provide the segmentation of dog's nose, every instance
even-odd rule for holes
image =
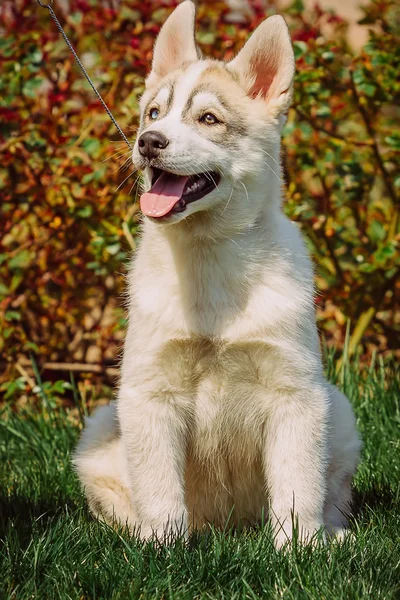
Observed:
[[[162,133],[155,131],[149,131],[141,135],[138,141],[138,145],[140,154],[148,159],[155,158],[159,155],[160,151],[168,146],[169,141]]]

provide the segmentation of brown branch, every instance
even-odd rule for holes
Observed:
[[[353,76],[353,69],[351,66],[350,71],[350,82],[352,91],[359,111],[362,117],[369,136],[371,139],[371,147],[383,177],[385,186],[395,208],[398,201],[397,195],[393,186],[392,186],[390,173],[386,169],[383,159],[380,153],[376,136],[375,131],[370,120],[369,115],[367,111],[361,102]]]
[[[340,278],[343,282],[345,279],[344,274],[341,267],[330,239],[325,230],[325,226],[323,226],[322,231],[330,256],[336,270],[336,276]],[[330,198],[331,198],[330,191],[326,183],[325,177],[323,177],[318,171],[318,176],[320,180],[323,190],[328,211],[328,214],[333,212],[332,210]]]
[[[52,362],[46,362],[41,365],[42,372],[47,370],[52,371],[75,372],[82,372],[98,374],[106,374],[111,377],[118,376],[120,370],[114,367],[106,367],[105,365],[97,364],[84,363]]]
[[[358,146],[366,146],[373,147],[373,140],[368,140],[362,141],[351,138],[346,137],[336,133],[334,133],[319,125],[310,117],[299,108],[295,107],[296,112],[312,126],[316,130],[327,135],[332,138],[342,142],[352,144]]]
[[[74,372],[75,373],[89,373],[101,375],[105,375],[110,378],[117,378],[121,370],[119,368],[107,366],[105,364],[91,363],[59,362],[46,362],[40,365],[42,371],[50,371],[66,373]],[[27,378],[30,377],[34,374],[31,361],[23,357],[16,363],[16,367],[19,373]],[[4,368],[4,370],[11,365],[8,363],[0,363],[0,370]],[[33,379],[30,379],[29,383],[32,383]]]

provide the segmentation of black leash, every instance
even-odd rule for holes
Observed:
[[[37,0],[38,4],[42,7],[48,9],[49,12],[66,43],[77,62],[85,77],[93,90],[102,104],[108,115],[120,134],[123,139],[130,149],[133,150],[133,147],[120,127],[106,104],[90,78],[85,68],[80,60],[67,36],[58,19],[52,7],[53,0],[52,0],[47,4],[42,3],[41,0]]]

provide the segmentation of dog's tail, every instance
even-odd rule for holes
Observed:
[[[130,497],[128,472],[126,459],[119,430],[115,402],[111,404],[98,408],[93,415],[85,420],[85,428],[73,457],[73,463],[86,493],[90,509],[95,515],[111,524],[115,524],[116,521],[123,525],[135,523]]]

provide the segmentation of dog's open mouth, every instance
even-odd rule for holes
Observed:
[[[164,217],[174,213],[182,212],[186,209],[187,205],[202,198],[208,194],[218,186],[220,179],[220,175],[215,172],[211,172],[196,174],[189,176],[181,176],[155,168],[153,168],[152,181],[152,186],[150,191],[142,195],[140,201],[141,210],[146,216],[157,218]]]

